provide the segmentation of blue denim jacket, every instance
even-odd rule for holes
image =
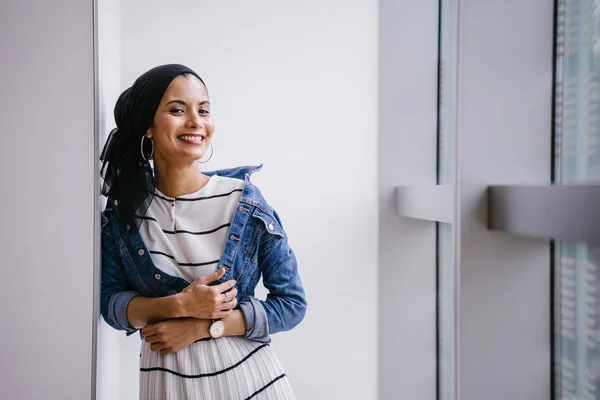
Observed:
[[[261,169],[263,165],[256,167],[241,167],[208,172],[204,174],[244,179],[245,185],[228,233],[226,243],[216,270],[225,267],[226,273],[215,285],[231,279],[236,279],[238,306],[244,314],[247,329],[245,337],[251,340],[268,343],[271,334],[292,329],[303,319],[306,309],[305,294],[298,271],[295,255],[288,244],[287,236],[276,212],[268,205],[257,187],[250,182],[250,175]],[[102,217],[102,263],[101,312],[106,322],[115,329],[126,330],[128,335],[137,331],[129,325],[126,313],[128,304],[135,296],[162,297],[178,293],[190,284],[186,280],[166,274],[154,266],[150,254],[137,230],[122,224],[120,220],[118,202],[110,197]],[[256,299],[253,293],[261,276],[269,293],[265,301]]]

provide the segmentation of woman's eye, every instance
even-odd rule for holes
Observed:
[[[180,114],[184,112],[184,110],[179,108],[173,108],[175,109],[171,109],[171,112],[175,114]]]
[[[207,110],[201,109],[199,111],[200,114],[204,114],[205,115],[211,113]]]

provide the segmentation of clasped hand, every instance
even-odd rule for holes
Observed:
[[[215,286],[207,286],[211,283],[216,281],[222,277],[226,270],[222,269],[208,276],[203,276],[197,279],[181,292],[181,303],[183,316],[204,319],[223,319],[229,316],[234,308],[238,305],[236,297],[238,292],[235,287],[236,281],[230,280]]]
[[[211,321],[192,318],[176,318],[145,326],[142,330],[142,333],[146,342],[150,344],[150,351],[159,351],[163,355],[174,353],[190,345],[197,340],[210,336],[208,331]]]
[[[186,317],[171,319],[145,326],[142,330],[145,341],[150,344],[151,351],[159,351],[163,355],[174,353],[200,339],[210,337],[209,331],[210,320],[228,317],[237,304],[237,289],[233,286],[237,283],[232,280],[213,286],[207,286],[222,277],[226,270],[222,269],[212,274],[197,279],[181,292],[181,304],[183,313]]]

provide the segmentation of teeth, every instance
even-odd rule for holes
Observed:
[[[181,136],[180,139],[182,140],[189,141],[200,142],[204,139],[200,136]]]

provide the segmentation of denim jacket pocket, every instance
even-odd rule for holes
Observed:
[[[248,273],[253,276],[253,272],[247,271],[250,269],[255,271],[258,267],[258,260],[265,247],[264,245],[272,239],[278,236],[284,238],[285,234],[280,224],[274,216],[267,213],[259,208],[255,208],[252,213],[247,225],[246,230],[241,245],[244,255],[244,259],[238,264],[242,266],[237,272],[236,280],[241,281]]]

